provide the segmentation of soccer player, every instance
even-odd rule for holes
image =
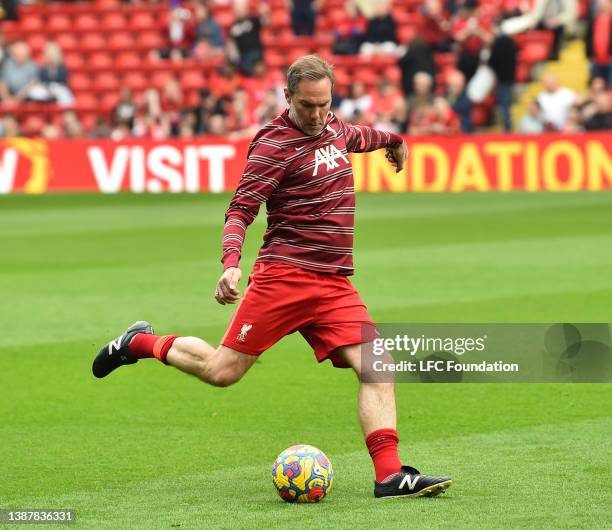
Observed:
[[[359,417],[375,470],[374,496],[434,496],[446,490],[452,483],[450,478],[423,475],[413,467],[402,465],[399,460],[394,386],[392,382],[366,383],[361,361],[361,348],[377,336],[377,330],[362,300],[348,278],[353,272],[352,256],[355,202],[352,167],[347,153],[386,149],[386,157],[398,172],[402,169],[407,155],[407,148],[399,135],[341,122],[330,110],[334,80],[330,65],[316,55],[300,57],[289,67],[285,92],[288,108],[259,131],[249,146],[246,167],[225,217],[222,261],[224,270],[216,286],[215,297],[219,304],[239,304],[218,347],[214,347],[200,338],[156,335],[148,322],[139,321],[101,349],[93,362],[93,374],[102,379],[116,368],[146,358],[155,358],[214,386],[228,386],[240,380],[262,353],[288,334],[298,330],[312,348],[318,361],[329,359],[335,367],[351,367],[360,379]],[[238,287],[242,274],[239,264],[245,233],[264,201],[267,207],[268,229],[242,299]]]

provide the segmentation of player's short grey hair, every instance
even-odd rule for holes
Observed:
[[[332,66],[324,60],[315,55],[307,55],[299,58],[290,66],[287,72],[287,87],[290,94],[295,94],[300,81],[304,79],[319,80],[326,78],[330,79],[332,91],[334,86],[334,78]]]

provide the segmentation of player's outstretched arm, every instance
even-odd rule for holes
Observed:
[[[215,292],[215,298],[219,304],[223,305],[228,304],[234,304],[240,299],[240,291],[237,287],[242,275],[241,269],[237,267],[229,267],[222,274],[217,284]]]
[[[400,172],[403,168],[405,164],[406,159],[408,155],[408,150],[406,145],[403,141],[399,146],[385,148],[385,156],[390,163],[392,164],[396,171],[396,172]]]

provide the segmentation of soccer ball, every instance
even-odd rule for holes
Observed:
[[[273,482],[281,498],[287,502],[307,503],[320,501],[329,493],[333,484],[333,472],[331,462],[322,451],[312,446],[300,444],[289,447],[279,454],[273,465],[272,474]]]

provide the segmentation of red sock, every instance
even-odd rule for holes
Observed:
[[[148,358],[156,358],[167,365],[166,358],[167,354],[171,347],[174,341],[178,336],[171,335],[161,336],[143,333],[137,333],[129,343],[128,348],[135,358],[139,359]]]
[[[374,465],[377,482],[382,482],[391,475],[400,471],[401,467],[398,452],[398,446],[399,438],[396,430],[387,428],[374,431],[366,437],[366,444]]]

